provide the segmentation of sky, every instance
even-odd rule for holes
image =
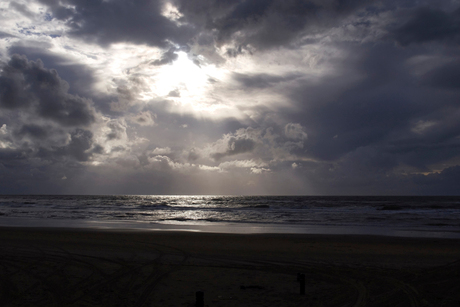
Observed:
[[[460,195],[460,0],[303,0],[5,0],[0,2],[0,194],[147,194],[306,195]]]

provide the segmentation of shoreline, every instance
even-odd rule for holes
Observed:
[[[460,231],[457,229],[448,231],[444,229],[427,229],[423,230],[407,228],[391,228],[364,226],[310,225],[275,224],[253,223],[215,223],[211,222],[183,223],[179,222],[165,223],[122,220],[88,220],[56,219],[51,220],[31,218],[0,217],[0,227],[13,227],[62,228],[89,229],[127,229],[143,231],[177,231],[211,233],[244,234],[304,234],[347,235],[366,235],[407,238],[440,238],[460,239]]]

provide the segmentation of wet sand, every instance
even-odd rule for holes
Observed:
[[[242,235],[182,232],[40,228],[0,228],[0,306],[195,306],[195,291],[204,291],[204,306],[460,306],[460,239],[440,239],[364,236],[269,234]],[[305,295],[301,295],[296,273],[305,273]]]

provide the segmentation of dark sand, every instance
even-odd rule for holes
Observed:
[[[460,306],[460,240],[448,239],[427,239],[363,236],[269,234],[261,235],[243,235],[177,232],[122,231],[111,230],[29,228],[0,228],[0,306],[195,306],[195,291],[204,290],[205,306]],[[306,295],[299,295],[299,284],[296,280],[298,272],[306,275]]]

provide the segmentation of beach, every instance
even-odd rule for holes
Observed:
[[[457,306],[460,302],[460,241],[456,239],[387,237],[379,236],[296,234],[223,234],[182,231],[148,231],[134,230],[1,227],[0,232],[1,256],[1,300],[4,306],[195,306],[197,290],[204,292],[204,306]],[[305,275],[305,295],[300,294],[298,273]]]

